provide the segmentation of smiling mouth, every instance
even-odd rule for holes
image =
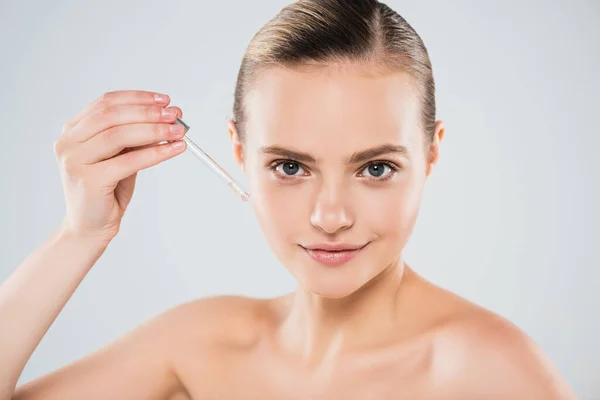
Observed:
[[[342,245],[335,246],[330,245],[326,246],[319,246],[319,245],[309,248],[301,246],[312,259],[322,264],[332,266],[341,265],[356,257],[369,243],[361,246],[355,246],[349,245],[345,247]]]

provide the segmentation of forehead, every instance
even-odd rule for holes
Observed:
[[[407,74],[401,72],[382,74],[373,74],[355,67],[341,66],[336,65],[301,71],[281,68],[272,68],[262,72],[247,93],[245,99],[247,141],[259,146],[272,144],[306,147],[318,144],[325,146],[334,142],[337,147],[346,143],[355,147],[369,147],[385,142],[407,145],[423,136],[419,126],[419,107],[412,80]]]

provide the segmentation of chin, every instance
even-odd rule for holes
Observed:
[[[299,274],[295,274],[298,284],[301,289],[309,292],[324,298],[339,299],[350,296],[366,284],[369,280],[369,276],[362,276],[350,267],[345,271],[339,270],[321,271],[303,271]]]
[[[349,296],[353,293],[360,289],[360,286],[343,287],[339,285],[334,285],[336,286],[326,287],[320,286],[308,288],[310,292],[318,296],[323,297],[329,299],[341,299]]]
[[[303,289],[308,291],[323,298],[334,299],[339,299],[344,298],[349,296],[358,290],[360,286],[347,287],[343,287],[339,285],[334,285],[327,287],[323,285],[315,285],[313,286],[303,286]]]

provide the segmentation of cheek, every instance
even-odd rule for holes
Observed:
[[[252,205],[255,211],[260,227],[273,250],[280,256],[289,247],[289,243],[295,243],[300,236],[300,232],[309,220],[307,213],[308,202],[304,196],[298,195],[298,187],[282,185],[270,176],[270,171],[248,171],[248,181],[252,196]]]
[[[420,205],[423,183],[418,174],[409,174],[405,172],[405,176],[400,176],[393,186],[378,189],[370,188],[363,189],[358,204],[358,221],[363,223],[367,228],[384,240],[390,240],[402,246],[406,243],[416,221]]]

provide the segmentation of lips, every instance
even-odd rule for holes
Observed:
[[[308,246],[302,246],[308,255],[314,260],[320,263],[331,266],[344,264],[354,258],[367,244],[358,245],[342,243],[324,243]]]

